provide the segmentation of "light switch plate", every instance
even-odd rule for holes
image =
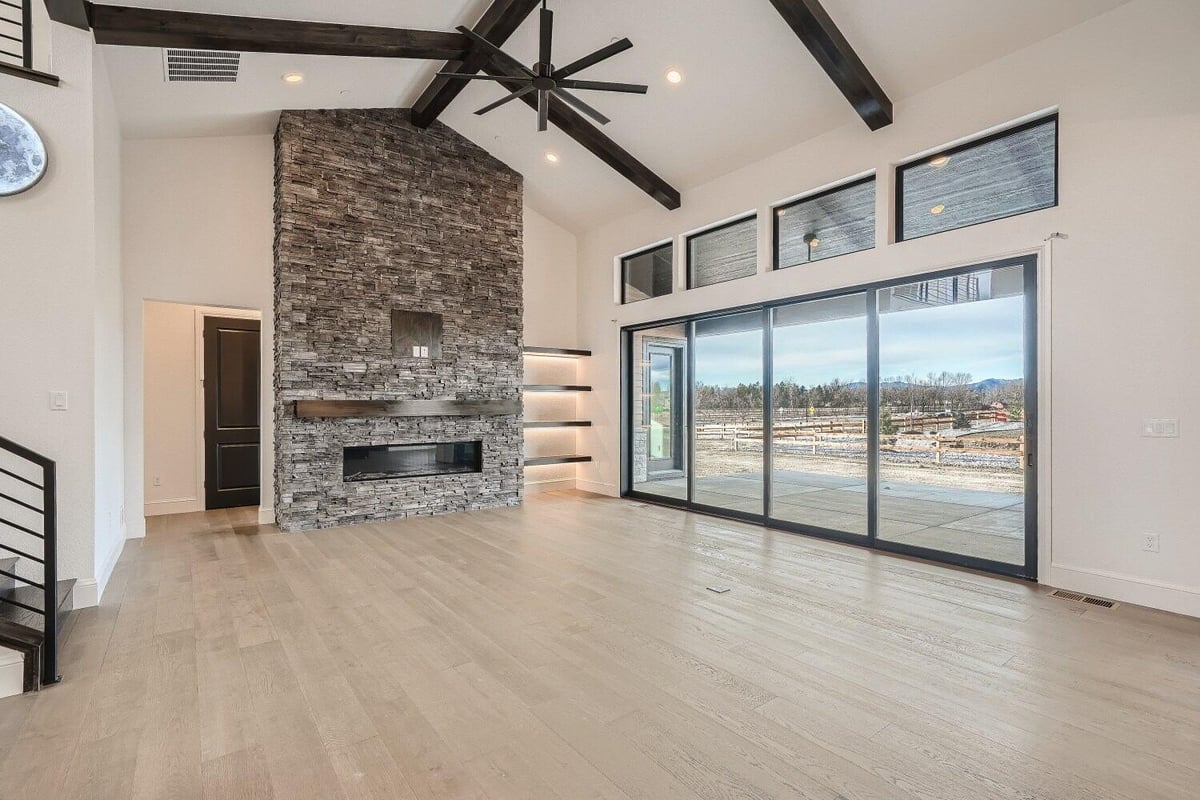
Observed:
[[[68,409],[68,392],[59,390],[54,390],[50,392],[50,409],[56,411],[64,411]]]
[[[1141,435],[1147,438],[1177,438],[1179,435],[1179,420],[1171,418],[1156,418],[1142,420]]]

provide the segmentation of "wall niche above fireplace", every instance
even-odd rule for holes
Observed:
[[[436,359],[440,358],[443,335],[443,318],[441,314],[393,309],[391,313],[391,326],[393,353],[398,358],[413,358]]]
[[[483,441],[432,443],[344,447],[343,452],[343,482],[356,482],[411,478],[482,472]]]

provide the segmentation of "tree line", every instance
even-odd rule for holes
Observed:
[[[880,386],[881,404],[899,412],[950,413],[988,408],[996,403],[1002,403],[1013,419],[1020,416],[1024,391],[1023,380],[1014,380],[980,386],[976,385],[970,373],[943,372],[919,377],[911,375],[883,379]],[[773,401],[776,408],[791,409],[836,409],[866,414],[867,388],[864,382],[846,383],[836,379],[827,383],[809,386],[790,380],[778,381],[774,386]],[[716,386],[700,383],[696,384],[696,406],[698,410],[749,411],[763,408],[763,388],[760,382],[731,386]]]

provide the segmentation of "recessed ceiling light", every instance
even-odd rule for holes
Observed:
[[[669,83],[677,85],[683,82],[684,77],[682,72],[677,68],[670,68],[665,74],[666,79]]]
[[[289,84],[301,84],[304,80],[304,75],[299,72],[288,72],[281,77],[283,81]]]
[[[546,161],[552,164],[556,164],[560,162],[560,157],[555,153],[551,151],[547,151],[545,154]]]
[[[930,213],[934,215],[938,215],[944,212],[945,208],[945,204],[937,204],[930,209]]]
[[[940,167],[945,165],[949,160],[949,155],[939,155],[932,158],[929,162],[931,166],[936,167]]]

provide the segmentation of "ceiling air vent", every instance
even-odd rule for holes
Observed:
[[[166,82],[233,82],[237,80],[241,54],[237,52],[184,49],[163,49],[164,69]]]

